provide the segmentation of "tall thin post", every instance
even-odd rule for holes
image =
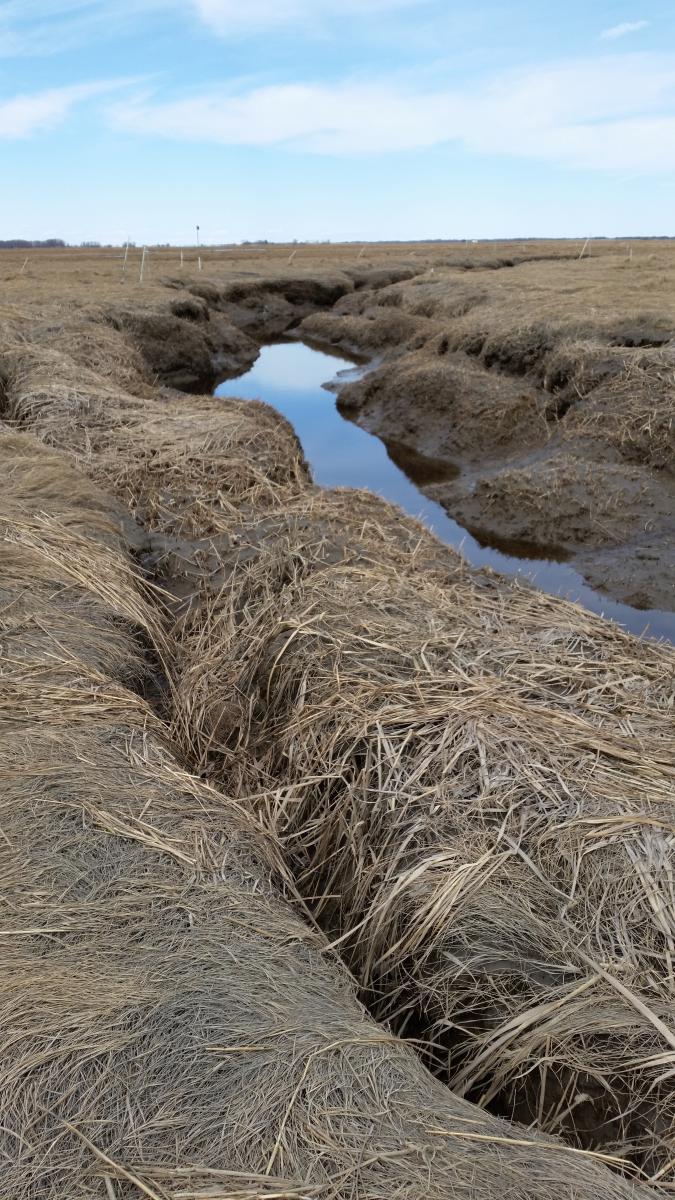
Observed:
[[[147,251],[146,247],[143,247],[141,260],[140,271],[139,282],[143,282],[145,266],[145,263]]]
[[[201,273],[202,270],[202,260],[201,256],[199,256],[198,261],[198,268]]]
[[[181,247],[180,256],[180,264],[181,268],[183,268],[184,262],[184,252],[182,248]]]

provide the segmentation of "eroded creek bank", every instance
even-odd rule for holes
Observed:
[[[345,415],[407,456],[430,459],[446,468],[445,476],[418,481],[425,496],[485,543],[509,549],[515,545],[532,558],[564,558],[590,587],[633,608],[671,610],[675,607],[675,329],[665,319],[581,317],[578,312],[543,319],[528,296],[526,277],[520,297],[515,270],[508,273],[511,292],[500,300],[499,288],[465,283],[456,271],[439,278],[433,274],[341,299],[330,313],[313,314],[301,323],[299,335],[347,353],[352,350],[378,357],[377,368],[341,387],[337,404]]]
[[[614,601],[586,584],[581,574],[566,562],[566,552],[536,553],[531,545],[514,541],[498,543],[497,539],[474,534],[450,516],[440,502],[431,498],[439,488],[451,485],[462,472],[449,458],[426,456],[400,442],[382,440],[350,418],[350,408],[341,398],[353,388],[367,388],[369,376],[378,366],[354,363],[349,358],[296,340],[288,339],[263,346],[255,364],[244,374],[219,385],[215,395],[266,401],[293,425],[316,484],[327,487],[368,488],[421,521],[444,542],[460,552],[471,567],[489,567],[503,574],[523,578],[545,591],[578,602],[589,610],[616,621],[632,632],[675,641],[675,613],[656,610],[646,611]],[[339,403],[335,403],[331,392],[337,393]]]
[[[215,380],[229,377],[248,369],[257,357],[260,345],[284,334],[310,316],[332,309],[341,298],[356,290],[370,289],[406,279],[414,274],[413,268],[401,267],[376,270],[365,268],[323,274],[319,277],[288,274],[278,278],[240,277],[221,286],[207,280],[192,282],[177,278],[164,279],[164,286],[178,293],[170,305],[170,314],[132,310],[126,313],[116,308],[113,320],[134,336],[146,362],[164,384],[181,390],[200,392],[211,390]]]
[[[633,631],[671,637],[675,592],[675,489],[673,481],[673,368],[670,330],[663,318],[575,319],[538,321],[527,310],[531,270],[538,270],[552,294],[561,273],[578,271],[578,263],[521,264],[509,270],[427,271],[402,263],[379,269],[357,265],[338,271],[240,275],[227,281],[166,277],[147,300],[131,292],[90,309],[83,306],[78,328],[68,321],[67,351],[82,373],[102,366],[110,382],[128,386],[131,375],[121,359],[112,366],[104,333],[106,324],[136,347],[139,366],[164,387],[166,396],[211,391],[218,379],[240,379],[257,361],[262,345],[289,335],[352,360],[371,363],[369,371],[340,380],[337,406],[350,422],[376,437],[367,440],[369,464],[359,475],[328,476],[325,481],[383,489],[377,478],[379,463],[391,460],[401,468],[396,487],[383,492],[410,513],[421,517],[473,564],[533,578],[537,585],[621,621]],[[46,314],[34,333],[51,354],[65,345],[61,309]],[[299,432],[302,443],[314,442],[320,426],[308,421]],[[526,306],[507,319],[497,303],[504,292],[509,306]],[[316,466],[320,445],[307,452]],[[538,300],[544,284],[537,274]]]
[[[547,317],[527,309],[532,263],[510,269],[508,302],[525,308],[507,318],[492,299],[500,294],[494,270],[416,274],[414,267],[354,269],[320,277],[240,278],[223,285],[167,279],[164,285],[178,291],[167,315],[116,312],[116,323],[134,336],[150,368],[170,387],[196,391],[210,389],[216,380],[239,378],[256,363],[261,346],[290,334],[350,361],[371,362],[371,370],[340,381],[337,403],[342,414],[379,439],[418,491],[415,507],[399,499],[406,510],[422,516],[427,506],[438,534],[456,546],[464,530],[464,553],[471,563],[514,573],[512,558],[527,561],[515,571],[534,577],[538,585],[626,623],[633,630],[672,637],[670,613],[675,606],[675,479],[672,330],[658,317]],[[378,489],[374,458],[371,475],[361,474],[360,484]],[[309,421],[299,438],[314,438],[316,430]],[[578,264],[556,264],[555,272],[573,272]]]

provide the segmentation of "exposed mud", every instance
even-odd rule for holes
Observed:
[[[593,587],[622,602],[657,609],[675,608],[674,428],[675,424],[675,283],[670,252],[649,253],[638,245],[630,262],[611,244],[593,261],[581,261],[563,245],[530,245],[515,253],[502,247],[368,250],[368,258],[340,249],[302,250],[303,264],[292,248],[283,256],[220,258],[208,274],[162,266],[139,288],[111,261],[86,270],[86,257],[54,259],[56,271],[10,278],[17,305],[16,335],[24,338],[26,317],[35,309],[40,319],[31,336],[59,350],[65,335],[63,300],[71,295],[81,317],[78,335],[70,316],[67,332],[70,357],[85,371],[104,369],[109,381],[141,396],[158,384],[185,392],[211,391],[216,381],[248,371],[264,343],[287,334],[376,363],[363,380],[347,380],[338,395],[342,412],[380,438],[426,494],[475,535],[495,545],[525,543],[544,557],[565,556]],[[103,325],[123,344],[125,353],[90,362],[105,340]]]
[[[675,313],[591,310],[585,318],[580,287],[557,274],[584,269],[584,264],[546,264],[546,288],[531,261],[508,271],[508,289],[490,263],[475,268],[468,279],[464,268],[418,274],[409,266],[241,277],[227,282],[164,280],[164,288],[177,293],[161,311],[114,307],[110,320],[132,337],[152,375],[166,385],[186,391],[210,390],[216,379],[230,378],[250,369],[263,343],[291,332],[316,344],[377,362],[362,378],[345,382],[338,393],[340,410],[382,440],[427,496],[473,533],[496,544],[523,544],[545,556],[564,555],[592,587],[636,608],[675,608],[675,487],[673,435],[675,348],[671,343]]]
[[[337,399],[342,412],[403,454],[440,463],[434,477],[419,478],[420,488],[470,531],[499,544],[521,543],[562,553],[593,587],[637,608],[675,608],[675,312],[668,302],[660,312],[635,310],[631,287],[644,300],[649,278],[625,280],[625,291],[603,280],[601,267],[589,276],[587,264],[559,263],[545,272],[531,262],[508,273],[508,286],[483,269],[472,272],[470,282],[456,270],[429,273],[368,294],[352,293],[342,297],[331,312],[312,315],[302,322],[300,334],[347,351],[355,348],[379,357],[379,365],[361,379],[345,382]]]
[[[188,282],[170,277],[163,281],[165,286],[180,292],[170,305],[171,316],[154,313],[142,316],[135,312],[127,316],[126,327],[137,336],[139,346],[151,367],[165,384],[184,390],[209,390],[214,380],[233,376],[247,369],[257,356],[260,345],[298,326],[305,318],[327,309],[331,310],[341,298],[357,290],[371,291],[412,277],[413,268],[391,267],[373,270],[367,268],[336,272],[324,271],[311,275],[287,272],[279,276],[240,278],[219,285],[211,281]]]
[[[170,314],[132,310],[116,310],[110,320],[118,327],[128,332],[140,350],[150,371],[165,385],[184,391],[200,392],[209,386],[210,381],[219,373],[236,373],[252,363],[258,352],[257,344],[226,320],[211,314],[207,306],[197,308],[197,301],[192,298],[173,302]]]
[[[536,389],[511,378],[491,375],[465,356],[457,353],[439,358],[428,354],[422,349],[400,357],[341,389],[338,404],[342,411],[359,414],[360,423],[387,442],[410,444],[411,449],[425,456],[476,463],[494,458],[496,450],[540,445],[548,434],[546,423],[546,398],[538,394]]]

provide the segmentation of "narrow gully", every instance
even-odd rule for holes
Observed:
[[[263,400],[278,410],[294,427],[316,483],[326,487],[367,488],[395,504],[427,526],[439,539],[459,551],[471,567],[489,567],[500,573],[526,580],[544,591],[578,603],[589,611],[614,621],[636,635],[675,641],[675,613],[658,610],[641,610],[613,600],[588,586],[580,574],[562,560],[528,557],[521,547],[499,547],[476,537],[449,516],[440,505],[424,496],[416,486],[452,476],[453,468],[437,460],[425,458],[398,444],[389,446],[341,414],[330,393],[365,369],[339,355],[329,354],[298,341],[281,341],[263,346],[259,357],[249,372],[218,385],[216,396]]]

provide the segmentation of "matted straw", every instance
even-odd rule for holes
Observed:
[[[7,389],[10,414],[58,445],[69,441],[92,475],[116,486],[153,529],[186,541],[170,553],[190,564],[190,541],[206,536],[217,561],[207,580],[207,604],[186,619],[179,708],[187,753],[227,781],[282,843],[301,890],[356,972],[374,1009],[423,1041],[432,1064],[462,1090],[615,1158],[631,1157],[658,1183],[668,1182],[674,1156],[668,1075],[671,1059],[671,974],[654,965],[671,955],[670,829],[672,662],[665,651],[635,642],[565,603],[472,574],[417,527],[367,496],[322,497],[306,485],[298,449],[285,423],[259,409],[197,401],[182,414],[171,400],[165,410],[87,379],[79,390],[64,358],[57,366],[62,387],[39,382],[40,354],[25,378],[16,368]],[[174,470],[177,448],[198,413],[204,416],[204,443],[189,447]]]
[[[675,763],[672,713],[675,654],[668,648],[634,639],[573,605],[469,571],[417,526],[397,520],[390,507],[363,493],[291,495],[275,520],[239,520],[229,555],[221,545],[220,589],[187,619],[182,695],[185,738],[200,738],[201,761],[259,810],[283,843],[299,886],[362,984],[373,1010],[428,1043],[429,1059],[455,1089],[589,1146],[632,1157],[657,1178],[672,1176],[674,1110],[669,1075],[675,1056],[673,847],[672,803]]]
[[[156,620],[104,515],[105,499],[91,488],[92,521],[88,524],[85,481],[69,504],[75,473],[63,463],[64,496],[57,496],[58,455],[0,436],[0,463],[7,448],[10,485],[0,498],[0,562],[3,578],[0,714],[0,856],[2,917],[0,1189],[14,1200],[93,1198],[293,1200],[465,1195],[492,1200],[508,1195],[521,1200],[646,1200],[648,1189],[610,1176],[611,1158],[574,1152],[489,1116],[451,1094],[424,1069],[413,1050],[373,1023],[355,999],[353,985],[317,932],[280,897],[278,848],[243,807],[186,774],[174,760],[162,725],[143,700],[119,682],[144,673],[142,638],[152,633]],[[51,514],[43,516],[39,482],[43,470]],[[128,667],[136,644],[137,671]]]

